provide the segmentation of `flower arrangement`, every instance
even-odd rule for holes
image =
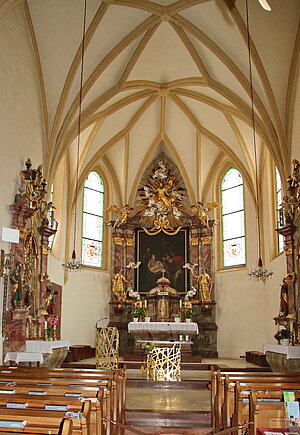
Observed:
[[[38,317],[38,319],[37,319],[39,324],[45,332],[45,337],[46,341],[51,339],[56,340],[56,326],[58,325],[59,321],[59,316],[50,316],[47,321],[43,314],[43,316]]]
[[[142,308],[138,307],[133,307],[131,313],[132,317],[135,317],[139,318],[143,316],[144,314],[144,310]]]
[[[274,336],[275,339],[279,342],[283,339],[289,339],[290,337],[290,332],[286,329],[282,329],[278,331],[277,331],[275,335]]]
[[[146,360],[144,360],[140,368],[142,372],[148,373],[146,374],[149,376],[153,375],[152,374],[154,363],[152,360],[149,365],[149,361],[147,359],[147,355],[153,350],[155,346],[153,342],[143,342],[140,347],[144,352],[146,356]]]

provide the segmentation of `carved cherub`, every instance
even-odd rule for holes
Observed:
[[[131,212],[134,209],[127,204],[124,207],[120,208],[115,205],[112,205],[105,211],[110,212],[114,212],[114,213],[119,215],[112,228],[114,229],[115,228],[121,226],[121,225],[126,223]]]

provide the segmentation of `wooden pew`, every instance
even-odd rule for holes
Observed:
[[[212,426],[217,430],[228,427],[228,415],[232,416],[234,407],[234,393],[233,386],[235,381],[239,380],[242,382],[283,382],[287,381],[296,382],[300,382],[300,377],[295,373],[283,373],[283,374],[268,372],[267,373],[263,372],[259,373],[255,372],[228,372],[214,371],[212,367],[211,373],[212,377],[211,386]],[[229,382],[231,382],[231,390],[229,387]],[[227,383],[225,386],[225,379],[227,379]]]
[[[63,394],[69,391],[68,386],[73,385],[71,393],[80,394],[86,397],[90,396],[94,389],[91,385],[98,386],[106,380],[107,386],[111,394],[106,394],[106,401],[103,401],[103,416],[106,412],[108,419],[119,421],[125,424],[125,393],[126,373],[126,369],[108,370],[93,370],[85,369],[83,373],[78,369],[53,369],[43,368],[13,367],[1,366],[0,377],[0,382],[7,382],[14,381],[14,385],[10,387],[8,385],[0,384],[0,390],[7,390],[12,389],[19,393],[29,394],[29,391],[34,392],[41,390],[48,395]],[[115,426],[109,425],[112,433],[116,432]],[[33,385],[36,383],[43,384],[38,386]],[[30,378],[28,380],[28,374],[30,374]],[[108,382],[111,382],[109,387]],[[84,384],[89,386],[87,388]]]
[[[0,381],[6,381],[8,376],[14,376],[14,381],[17,378],[22,378],[29,370],[34,376],[38,376],[40,379],[47,376],[52,377],[47,382],[58,384],[60,383],[65,384],[64,380],[60,382],[52,380],[52,378],[65,379],[71,378],[75,380],[80,384],[83,379],[88,381],[88,385],[93,385],[92,377],[96,383],[98,379],[100,380],[112,378],[113,382],[111,399],[113,403],[112,408],[114,410],[113,419],[124,424],[125,422],[126,385],[126,365],[125,368],[110,370],[85,369],[83,374],[80,369],[67,369],[31,368],[19,366],[17,367],[13,367],[1,366],[0,375]]]
[[[41,433],[42,428],[44,434],[48,434],[51,430],[51,434],[59,434],[62,417],[61,412],[51,411],[47,412],[39,410],[17,409],[7,409],[5,410],[1,410],[1,420],[15,420],[20,421],[24,420],[28,421],[26,429],[20,428],[0,428],[0,435],[2,430],[2,429],[6,432],[13,433]],[[83,410],[80,418],[72,418],[73,427],[72,434],[77,435],[90,435],[89,425],[91,401],[86,401],[83,406]]]
[[[256,429],[260,427],[285,428],[285,411],[284,402],[258,402],[257,395],[255,391],[251,391],[250,394],[249,413],[252,423],[249,428],[249,435],[256,435]]]
[[[67,418],[63,418],[59,426],[58,430],[57,435],[73,435],[73,423],[72,419]],[[38,435],[45,435],[45,431],[44,427],[39,429],[35,428],[33,433],[27,426],[26,430],[26,434],[31,435],[33,434]],[[15,433],[17,432],[12,432],[7,430],[3,428],[0,429],[0,434],[3,435],[12,435],[10,434]],[[21,431],[18,433],[24,433],[24,429],[23,429],[18,430]],[[54,431],[51,430],[51,431],[54,435]]]

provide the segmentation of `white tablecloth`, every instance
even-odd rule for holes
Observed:
[[[291,359],[300,358],[300,346],[290,346],[271,344],[265,344],[264,347],[264,353],[269,352],[284,354],[286,355],[287,359]]]
[[[67,340],[55,340],[51,341],[35,340],[30,340],[26,341],[26,352],[33,352],[52,353],[53,349],[67,347],[69,350],[70,342]]]
[[[43,363],[44,360],[42,352],[8,352],[5,357],[5,358],[4,362],[13,361],[17,363],[18,364],[21,362],[38,362]]]
[[[128,325],[128,329],[129,333],[142,331],[165,332],[172,331],[173,333],[184,334],[196,335],[199,333],[198,328],[198,323],[186,323],[164,322],[130,322]]]

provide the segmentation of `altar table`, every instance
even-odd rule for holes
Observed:
[[[69,349],[70,343],[68,340],[55,340],[51,341],[35,340],[27,340],[26,343],[26,352],[36,352],[49,353],[53,353],[53,349],[62,348],[67,347],[65,348]]]
[[[31,365],[32,362],[37,362],[38,364],[43,363],[44,360],[42,352],[8,352],[5,357],[4,362],[4,363],[13,361],[17,364],[19,364],[23,362],[27,362]]]
[[[271,344],[264,344],[264,352],[266,355],[266,359],[271,368],[275,372],[300,372],[300,345],[290,346]]]
[[[192,337],[199,333],[197,323],[186,323],[164,322],[130,322],[128,325],[128,331],[134,336],[135,340],[139,340],[162,341],[166,340],[169,341],[177,341],[181,334],[184,338],[187,336]]]

